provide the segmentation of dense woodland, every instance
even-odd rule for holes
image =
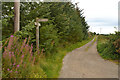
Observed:
[[[20,5],[20,31],[14,33],[14,3],[12,2],[6,3],[8,2],[3,2],[5,3],[2,3],[2,36],[3,42],[2,40],[3,46],[3,77],[19,77],[23,78],[27,77],[34,78],[43,78],[54,77],[58,77],[62,64],[62,60],[65,55],[66,52],[70,51],[75,48],[79,47],[90,41],[93,37],[93,33],[88,33],[88,29],[89,27],[87,23],[83,14],[83,9],[78,9],[77,4],[73,4],[70,2],[63,3],[63,2],[58,3],[58,2],[51,3],[45,2],[21,2]],[[36,53],[36,27],[34,23],[37,17],[40,18],[47,18],[49,22],[41,22],[41,25],[39,29],[40,31],[40,40],[39,38],[40,44],[40,53]],[[78,45],[76,47],[75,43],[76,44]],[[72,47],[70,46],[73,45]]]
[[[36,26],[34,24],[36,17],[43,18],[47,18],[50,20],[47,22],[42,22],[41,25],[42,25],[40,28],[40,45],[41,49],[43,48],[47,51],[52,51],[47,49],[54,49],[54,47],[59,45],[60,43],[63,44],[67,42],[71,43],[75,43],[79,41],[81,41],[87,39],[88,35],[88,30],[89,26],[87,24],[83,15],[83,14],[82,10],[77,7],[71,3],[70,2],[66,3],[37,3],[33,2],[25,3],[26,2],[22,3],[21,1],[20,12],[20,31],[14,34],[15,35],[19,36],[22,40],[23,39],[30,36],[30,45],[31,43],[35,44],[35,28]],[[14,3],[3,3],[3,16],[2,14],[3,22],[3,27],[2,29],[3,33],[3,37],[2,35],[3,40],[9,37],[11,36],[9,35],[13,35],[14,31],[14,8],[13,10]],[[51,43],[54,43],[52,47]]]

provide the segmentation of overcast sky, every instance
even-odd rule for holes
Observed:
[[[118,3],[120,0],[72,0],[75,2],[79,2],[78,7],[79,5],[80,9],[84,9],[84,15],[86,18],[86,20],[88,24],[90,27],[90,31],[94,32],[99,33],[105,34],[114,33],[115,30],[117,30],[113,27],[117,27],[118,29]],[[101,28],[101,32],[100,30]]]

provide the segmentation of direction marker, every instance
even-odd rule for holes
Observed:
[[[47,19],[42,19],[36,18],[36,23],[35,21],[36,29],[36,47],[39,54],[39,26],[40,26],[42,25],[38,22],[47,22],[49,20]]]

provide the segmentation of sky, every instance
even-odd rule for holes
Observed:
[[[120,0],[71,0],[74,2],[72,3],[79,2],[78,7],[81,9],[85,9],[83,10],[84,14],[83,14],[86,18],[86,20],[89,26],[90,26],[89,31],[90,31],[102,34],[106,34],[113,33],[118,30],[118,3]],[[115,27],[117,28],[114,28]]]

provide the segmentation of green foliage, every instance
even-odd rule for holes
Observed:
[[[27,60],[30,57],[29,50],[26,52],[27,48],[26,47],[23,51],[23,53],[26,53],[26,58],[23,60],[25,61],[28,68],[26,69],[27,68],[24,69],[21,65],[19,70],[21,70],[18,76],[13,73],[9,73],[7,70],[8,66],[9,67],[14,71],[14,67],[4,63],[6,63],[7,59],[6,61],[5,59],[3,63],[5,64],[4,68],[5,68],[3,74],[4,77],[14,77],[12,76],[21,77],[40,78],[44,78],[49,77],[53,78],[54,77],[58,77],[62,64],[62,60],[66,53],[67,52],[79,47],[90,41],[93,35],[89,36],[88,34],[88,30],[89,26],[88,26],[84,16],[83,15],[83,10],[80,9],[75,5],[70,2],[65,2],[67,3],[62,2],[58,3],[59,2],[54,3],[40,2],[25,2],[27,3],[21,2],[20,5],[20,31],[14,33],[14,36],[19,37],[18,41],[15,42],[18,42],[13,44],[17,44],[16,48],[14,48],[16,46],[13,46],[13,50],[10,51],[15,52],[14,55],[16,55],[16,59],[18,60],[18,63],[22,54],[19,56],[17,56],[17,52],[16,49],[20,50],[22,44],[24,39],[27,38],[28,38],[27,46],[28,45],[29,46],[28,50],[33,42],[33,50],[32,48],[33,54],[34,54],[32,59],[36,58],[35,59],[38,64],[34,64],[31,67],[32,63]],[[7,44],[10,44],[6,41],[10,39],[8,38],[12,33],[13,35],[14,27],[14,3],[8,3],[4,2],[2,8],[3,6],[3,12],[2,16],[3,20],[2,22],[3,28],[2,27],[3,33],[3,43],[5,43],[4,47],[9,45]],[[40,22],[41,25],[39,29],[40,33],[40,49],[41,55],[45,54],[45,55],[41,57],[40,55],[36,53],[36,28],[34,24],[35,20],[37,17],[40,18],[47,18],[48,20],[48,22]],[[3,49],[3,52],[7,50],[5,49]],[[5,58],[6,59],[9,57]]]
[[[29,36],[30,36],[30,43],[34,43],[33,47],[34,46],[35,48],[35,43],[36,39],[35,35],[36,31],[34,23],[36,18],[36,17],[41,18],[48,18],[49,20],[49,21],[44,23],[43,21],[41,24],[42,25],[40,28],[40,50],[44,48],[44,52],[48,53],[52,53],[52,51],[55,51],[55,46],[61,45],[62,44],[67,45],[64,43],[74,43],[82,41],[83,39],[87,39],[88,33],[87,34],[88,28],[88,26],[83,15],[83,10],[80,10],[77,6],[75,9],[75,4],[74,6],[71,2],[65,3],[61,2],[61,3],[56,2],[56,3],[47,3],[38,2],[40,3],[34,2],[26,2],[28,3],[21,2],[20,11],[20,31],[19,31],[14,34],[15,36],[19,36],[22,40],[23,39]],[[2,3],[4,4],[3,7],[4,11],[3,9],[3,39],[10,36],[12,34],[13,34],[13,24],[14,12],[13,7],[14,9],[14,3]],[[7,29],[8,25],[10,29]]]
[[[47,77],[45,73],[41,67],[39,66],[40,64],[40,58],[41,56],[39,54],[35,53],[32,52],[33,46],[31,45],[30,47],[27,38],[22,42],[19,42],[18,38],[17,37],[13,37],[13,34],[9,39],[7,46],[5,47],[4,48],[2,63],[3,64],[2,67],[2,77],[5,78],[45,78]]]
[[[40,28],[40,46],[42,50],[44,47],[45,52],[51,53],[49,52],[53,53],[50,51],[53,51],[58,44],[59,38],[58,40],[57,30],[53,28],[55,28],[55,26],[51,24],[52,25],[47,25]]]
[[[119,55],[120,53],[120,39],[117,39],[114,43],[115,49],[116,47],[116,51]]]
[[[71,46],[69,45],[67,46],[68,47],[67,50],[69,52],[84,45],[90,41],[94,38],[94,36],[85,40],[80,42],[77,42],[78,43],[72,44]],[[68,46],[69,46],[69,47]]]
[[[57,52],[53,52],[54,55],[48,56],[47,55],[46,59],[41,59],[40,65],[45,72],[46,72],[47,76],[47,78],[58,78],[61,68],[63,63],[62,64],[64,56],[69,52],[84,45],[93,39],[93,38],[94,37],[90,38],[81,42],[80,42],[73,44],[68,43],[68,46],[64,47],[60,47],[62,46],[57,47]]]
[[[36,3],[38,2],[26,2],[28,3],[21,2],[20,5],[20,31],[19,31],[14,34],[15,36],[19,36],[22,40],[23,39],[29,36],[30,36],[30,43],[34,43],[33,47],[34,45],[34,48],[36,44],[35,43],[36,39],[35,35],[36,33],[36,29],[34,24],[36,17],[41,18],[47,18],[50,20],[47,22],[41,22],[40,33],[40,49],[41,51],[44,47],[44,52],[48,54],[49,53],[51,53],[55,51],[55,47],[60,45],[62,44],[67,45],[64,43],[74,43],[79,42],[83,40],[87,39],[88,35],[87,31],[88,31],[89,26],[87,24],[83,15],[83,10],[82,10],[77,7],[75,9],[75,5],[70,2],[65,3],[63,2],[59,3],[59,2],[52,3],[42,2]],[[14,12],[13,7],[14,9],[14,3],[9,3],[11,4],[6,3],[2,3],[4,4],[3,7],[4,11],[3,12],[3,33],[3,39],[10,36],[12,34],[13,34],[13,28]],[[8,25],[10,29],[6,29],[8,28]]]
[[[13,24],[14,17],[14,13],[13,6],[14,6],[13,2],[8,3],[6,2],[2,2],[2,39],[8,38],[11,34],[13,34],[14,29],[13,31],[14,23]]]
[[[14,35],[22,39],[29,37],[30,37],[30,43],[35,43],[36,39],[35,38],[35,32],[36,34],[35,30],[34,19],[33,21],[29,21],[31,22],[29,23],[24,27],[23,27],[21,31],[16,32]]]
[[[3,53],[3,67],[2,65],[3,70],[2,74],[3,78],[57,78],[59,76],[59,72],[61,69],[62,65],[62,61],[67,52],[74,50],[74,49],[82,46],[87,43],[91,40],[92,40],[92,38],[75,44],[67,44],[70,46],[63,47],[65,48],[59,47],[57,47],[57,52],[52,53],[55,55],[48,56],[45,58],[42,51],[41,54],[37,54],[37,52],[34,52],[33,54],[32,50],[33,46],[32,45],[30,46],[28,45],[29,39],[25,38],[23,42],[19,42],[19,38],[11,36],[12,37],[8,38],[7,45],[4,47],[5,49]]]
[[[102,51],[108,46],[104,43],[98,43],[97,48],[98,48],[98,52],[101,53],[102,53]]]
[[[119,55],[118,52],[117,52],[118,50],[117,50],[118,48],[115,46],[116,44],[120,44],[117,41],[116,42],[114,42],[115,41],[115,39],[118,39],[120,37],[117,34],[111,34],[111,35],[105,36],[105,35],[101,35],[98,37],[97,49],[98,49],[99,54],[105,59],[109,59],[109,60],[117,60],[119,58]],[[117,42],[117,43],[116,43]]]
[[[30,21],[26,26],[22,28],[22,30],[15,33],[14,35],[19,37],[20,38],[26,38],[30,36],[32,40],[34,37],[35,39],[35,33],[36,32],[32,33],[35,29],[34,20],[32,21]]]
[[[113,45],[112,44],[108,44],[106,49],[105,47],[104,50],[101,54],[103,58],[108,59],[114,59],[112,60],[118,59],[118,55],[116,54],[115,53],[115,49]]]

